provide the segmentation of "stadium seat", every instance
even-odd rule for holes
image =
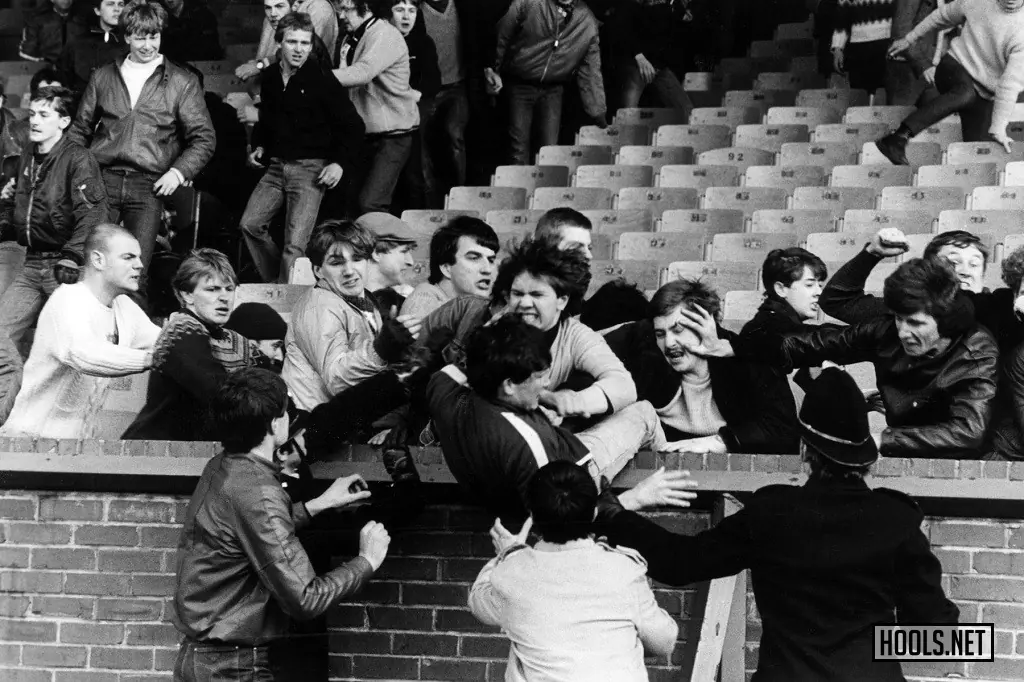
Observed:
[[[788,70],[795,73],[814,72],[818,70],[818,57],[813,55],[800,55],[791,57]]]
[[[20,100],[22,94],[29,93],[31,81],[33,74],[15,74],[9,75],[3,78],[3,91],[9,98],[13,99],[16,97]]]
[[[805,89],[797,93],[794,104],[800,107],[812,107],[833,109],[842,116],[850,106],[866,106],[869,102],[869,96],[866,91],[857,89],[831,89]]]
[[[977,187],[998,185],[999,179],[999,169],[996,163],[979,163],[930,165],[920,167],[917,172],[917,186],[951,186],[961,187],[967,190],[972,190]]]
[[[777,187],[785,189],[791,194],[798,187],[824,186],[828,176],[823,168],[815,166],[783,166],[768,165],[764,166],[749,166],[744,173],[744,186],[751,187]]]
[[[651,166],[639,165],[584,165],[578,167],[573,177],[573,187],[594,187],[607,188],[614,193],[625,187],[654,187],[654,170]]]
[[[700,191],[694,188],[651,188],[629,187],[619,190],[617,198],[614,202],[615,209],[646,209],[650,211],[654,219],[659,220],[665,210],[690,209],[698,208]]]
[[[535,229],[537,223],[546,211],[533,209],[521,209],[519,210],[493,210],[486,213],[485,221],[496,231],[508,231],[520,229]]]
[[[973,209],[969,210],[944,210],[939,214],[937,223],[934,228],[934,232],[939,233],[952,230],[960,230],[991,233],[998,243],[1007,235],[1024,231],[1024,209],[1016,210],[992,210]]]
[[[856,232],[842,231],[844,232],[814,233],[808,235],[806,241],[806,248],[824,261],[846,262],[859,253],[874,234],[873,232],[856,233]],[[895,258],[890,262],[895,262]]]
[[[651,143],[651,128],[645,125],[612,125],[602,128],[592,125],[581,127],[576,137],[576,145],[592,145],[609,146],[616,150],[625,145],[646,145]]]
[[[724,95],[721,103],[723,107],[756,108],[765,113],[769,107],[780,106],[794,106],[796,92],[781,90],[776,91],[734,90],[729,90]]]
[[[814,26],[812,19],[802,23],[781,23],[776,26],[774,37],[780,40],[807,39],[812,39]]]
[[[877,208],[884,209],[895,209],[925,211],[930,211],[937,217],[939,211],[951,209],[961,209],[966,207],[967,194],[964,189],[953,187],[886,187],[881,192]]]
[[[901,166],[877,164],[870,165],[841,165],[833,167],[830,179],[830,186],[839,187],[870,187],[879,192],[886,186],[909,186],[913,183],[914,169],[909,166]]]
[[[546,210],[559,207],[569,207],[577,210],[602,209],[610,209],[613,201],[613,192],[606,188],[568,187],[570,188],[538,188],[534,193],[530,207],[537,210]]]
[[[738,233],[744,231],[745,219],[743,211],[736,209],[693,209],[689,210],[668,210],[663,213],[658,226],[658,232],[697,232],[705,235],[708,241],[714,234],[727,233]]]
[[[582,212],[592,223],[594,235],[607,235],[612,239],[613,243],[617,241],[619,236],[626,232],[654,232],[654,220],[650,211],[645,209],[623,209],[621,210],[587,210]]]
[[[747,167],[754,165],[771,165],[775,159],[775,154],[771,152],[747,147],[725,147],[720,149],[711,150],[697,154],[697,164],[702,165],[722,165],[733,166],[744,172]]]
[[[551,145],[540,148],[536,162],[541,165],[566,166],[569,170],[570,175],[581,165],[605,164],[613,162],[614,150],[608,145]]]
[[[986,269],[983,276],[983,286],[991,290],[1006,287],[1006,285],[1002,278],[1001,267],[995,267],[994,264],[990,264]]]
[[[246,302],[257,302],[266,304],[281,314],[290,314],[299,298],[309,289],[309,285],[285,284],[258,284],[244,283],[238,285],[235,290],[234,307]]]
[[[756,233],[786,233],[795,234],[800,241],[805,241],[808,235],[812,233],[835,231],[836,216],[830,209],[763,209],[754,211],[750,226],[750,231]]]
[[[694,107],[715,107],[720,106],[724,91],[731,88],[749,88],[752,83],[752,78],[746,75],[716,74],[705,72],[692,72],[684,74],[683,86],[686,93]]]
[[[987,186],[975,188],[971,193],[969,205],[971,209],[980,210],[1024,210],[1024,186],[1011,186],[1003,187]],[[951,206],[950,208],[961,208]]]
[[[791,233],[751,233],[733,234],[716,234],[712,240],[711,260],[718,262],[745,262],[761,264],[771,249],[797,247],[800,241],[798,235]]]
[[[726,76],[734,76],[743,75],[747,76],[749,81],[748,85],[753,83],[753,76],[762,72],[779,72],[787,70],[790,64],[790,58],[776,56],[767,57],[727,57],[720,60],[715,71]],[[740,89],[736,85],[725,89]]]
[[[234,60],[227,59],[225,60],[198,60],[191,63],[204,77],[221,74],[233,74],[238,62]]]
[[[533,235],[533,230],[528,226],[524,226],[519,228],[514,228],[503,230],[495,229],[500,247],[499,253],[506,252],[512,246],[520,243]],[[498,259],[501,260],[500,254]]]
[[[681,279],[695,279],[705,282],[720,294],[732,290],[751,290],[760,288],[759,270],[762,262],[719,262],[697,261],[680,261],[669,264],[666,275],[666,282]]]
[[[732,137],[732,129],[725,125],[671,125],[659,127],[654,136],[653,144],[657,146],[683,146],[691,148],[695,154],[713,149],[730,146]]]
[[[662,166],[672,164],[692,164],[694,159],[694,151],[691,147],[679,146],[626,145],[618,150],[614,163],[624,165],[644,165],[653,167],[656,174]]]
[[[754,81],[754,90],[787,90],[798,91],[808,89],[821,88],[825,86],[825,79],[816,73],[761,72]]]
[[[520,187],[469,187],[459,186],[451,189],[446,198],[445,208],[473,210],[483,214],[490,210],[496,210],[523,209],[527,208],[527,190]]]
[[[858,148],[868,142],[874,142],[883,137],[890,131],[887,123],[862,123],[858,124],[846,123],[819,124],[812,132],[812,141],[817,143],[828,142],[845,142],[853,145]]]
[[[1007,153],[1001,144],[994,142],[954,142],[947,147],[945,163],[954,164],[995,163],[1000,172],[1004,171],[1009,162],[1024,163],[1024,143],[1014,142],[1012,153]],[[1005,184],[1010,185],[1015,184],[1006,179]]]
[[[1012,161],[1007,163],[1006,162],[1004,179],[1002,184],[1006,186],[1024,186],[1024,161]]]
[[[835,110],[828,108],[790,107],[771,107],[765,115],[765,123],[778,125],[785,124],[795,124],[808,126],[808,130],[814,129],[817,125],[831,123],[839,123],[840,117]]]
[[[1018,249],[1024,246],[1024,234],[1020,233],[1006,235],[1003,241],[1003,254],[1009,254]]]
[[[661,264],[665,266],[676,260],[697,260],[703,257],[705,243],[703,235],[683,232],[626,232],[619,236],[616,258],[620,260],[643,260]]]
[[[224,44],[224,55],[226,59],[239,63],[239,64],[255,58],[258,47],[258,43],[238,43],[234,44]]]
[[[850,144],[837,142],[829,142],[827,143],[787,143],[783,145],[777,161],[779,165],[814,165],[823,167],[830,172],[835,165],[853,164],[857,163],[857,151],[855,146]]]
[[[723,310],[723,327],[738,333],[743,326],[754,317],[761,305],[765,300],[765,295],[763,291],[755,290],[734,290],[725,292]]]
[[[753,148],[775,153],[780,152],[782,143],[789,142],[807,142],[810,138],[807,126],[794,124],[744,124],[737,127],[734,139],[734,146]]]
[[[591,264],[591,281],[587,296],[591,295],[608,282],[621,279],[636,286],[642,290],[656,290],[660,285],[663,266],[655,263],[637,260],[632,261],[610,260],[593,260]]]
[[[934,142],[910,142],[906,148],[906,153],[910,167],[915,168],[926,165],[933,165],[942,163],[943,151],[940,145]],[[867,142],[862,145],[861,165],[883,165],[892,163],[886,157],[879,152],[874,142]]]
[[[682,83],[685,92],[693,92],[723,90],[725,89],[725,79],[724,74],[718,74],[710,72],[685,72]]]
[[[850,209],[845,212],[841,226],[841,231],[848,232],[875,232],[884,228],[898,228],[906,234],[925,233],[931,232],[935,217],[933,211],[923,211],[888,209]]]
[[[788,191],[780,188],[762,187],[709,187],[704,192],[703,208],[730,208],[742,210],[746,218],[751,218],[754,211],[760,209],[778,209],[787,208]]]
[[[689,125],[724,125],[733,130],[739,125],[759,123],[761,119],[761,112],[759,108],[751,107],[742,108],[736,107],[723,107],[711,108],[699,107],[692,110],[689,121]]]
[[[917,135],[912,138],[912,141],[919,142],[936,142],[945,150],[952,143],[962,141],[962,129],[958,122],[951,122],[947,119],[922,131]]]
[[[741,171],[737,166],[729,165],[667,165],[662,167],[658,175],[657,182],[658,187],[690,187],[702,190],[714,186],[738,186],[741,176]]]
[[[529,198],[537,187],[565,187],[569,185],[569,169],[564,166],[554,166],[540,165],[530,166],[508,165],[506,166],[497,166],[491,182],[492,186],[509,187],[520,187],[526,189]]]
[[[814,54],[814,41],[809,38],[804,39],[770,40],[752,40],[749,47],[749,53],[752,58],[765,57],[793,57],[791,56]]]
[[[686,123],[686,117],[682,111],[672,108],[621,108],[616,112],[613,123],[617,125],[646,125],[652,130],[662,125]]]
[[[848,209],[871,209],[875,208],[877,193],[875,189],[868,187],[801,187],[794,190],[792,208],[821,209],[831,210],[836,217],[841,217]]]
[[[923,257],[924,251],[927,245],[935,236],[934,234],[912,234],[907,236],[907,240],[910,247],[903,257],[903,261],[912,258]],[[978,232],[974,232],[988,250],[990,254],[995,252],[997,241],[996,236],[989,233]],[[1006,246],[1012,235],[1005,235],[1002,240]]]
[[[899,263],[882,261],[876,264],[867,278],[865,285],[865,291],[880,293],[883,288],[885,279],[899,267]],[[825,261],[829,277],[833,275],[844,265],[846,261]],[[828,316],[822,315],[823,319]],[[833,318],[828,318],[830,322]]]
[[[842,121],[848,123],[888,123],[894,130],[908,116],[917,109],[913,106],[856,106],[851,104],[846,110]]]
[[[474,217],[482,217],[483,213],[476,210],[438,210],[425,209],[421,210],[404,210],[401,215],[401,220],[408,224],[414,231],[429,238],[438,228],[448,223],[452,218],[463,215]]]

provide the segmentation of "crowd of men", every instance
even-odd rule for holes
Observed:
[[[577,0],[514,0],[492,16],[489,3],[395,0],[379,8],[363,0],[265,0],[266,19],[256,55],[236,70],[255,97],[235,111],[203,91],[202,75],[187,62],[221,57],[214,15],[190,0],[98,0],[88,14],[56,0],[25,30],[22,54],[52,64],[34,77],[27,125],[0,118],[0,143],[21,151],[3,189],[2,237],[26,248],[25,260],[0,300],[0,435],[81,439],[92,436],[112,378],[148,372],[148,395],[123,439],[221,441],[224,451],[208,463],[189,507],[181,542],[174,619],[184,637],[175,680],[236,680],[238,665],[267,674],[266,644],[286,634],[289,620],[315,617],[364,584],[385,559],[390,536],[378,519],[361,528],[359,557],[318,576],[295,534],[318,514],[372,497],[361,477],[342,478],[323,490],[310,485],[308,461],[353,442],[379,445],[397,506],[416,507],[419,479],[409,446],[437,444],[466,498],[499,516],[492,533],[498,554],[474,584],[469,605],[482,621],[502,626],[513,642],[506,679],[646,679],[642,654],[671,655],[677,625],[654,601],[645,574],[678,586],[750,568],[766,631],[757,679],[902,680],[898,664],[871,664],[870,625],[894,621],[955,623],[958,611],[941,591],[941,568],[920,531],[921,512],[909,497],[868,487],[863,479],[879,454],[892,457],[1021,459],[1024,454],[1024,247],[1001,262],[1004,289],[981,287],[991,256],[978,236],[960,230],[936,235],[922,257],[904,261],[886,278],[881,297],[864,291],[875,266],[909,249],[902,231],[886,227],[832,277],[819,257],[799,247],[772,251],[761,266],[765,302],[738,334],[722,328],[722,293],[700,280],[669,281],[650,297],[627,282],[609,282],[590,296],[592,224],[573,208],[553,208],[522,243],[502,244],[486,220],[460,215],[426,238],[391,213],[401,206],[430,206],[474,173],[467,143],[475,133],[488,150],[478,95],[500,96],[507,105],[508,159],[525,164],[537,146],[557,141],[567,83],[575,78],[584,115],[605,124],[607,82],[623,103],[636,104],[649,84],[668,106],[690,109],[677,77],[697,57],[694,27],[714,12],[699,2],[596,3],[594,10]],[[154,316],[148,277],[161,236],[165,201],[187,183],[210,188],[241,183],[223,149],[239,149],[262,174],[239,204],[237,227],[261,280],[285,283],[297,258],[308,257],[316,282],[295,301],[288,321],[264,304],[234,305],[239,265],[215,248],[193,249],[173,271],[174,312]],[[606,485],[641,449],[694,453],[802,453],[810,482],[759,490],[745,511],[696,538],[670,534],[633,512],[661,505],[687,506],[695,496],[687,473],[659,471],[616,498]],[[1001,142],[1005,97],[1020,90],[1003,69],[997,86],[974,71],[977,44],[998,11],[1015,27],[1018,0],[958,0],[931,14],[904,41],[910,44],[931,28],[967,22],[965,32],[937,68],[937,97],[879,146],[893,160],[924,119],[960,109],[966,132],[976,114]],[[836,69],[869,61],[871,31],[836,29]],[[412,250],[429,238],[429,278],[411,288]],[[841,366],[871,362],[877,386],[859,388]],[[967,81],[992,87],[976,96],[947,101]],[[247,148],[222,131],[250,123]],[[868,430],[870,410],[884,414],[884,431]],[[808,394],[798,411],[789,376]],[[822,310],[847,326],[814,324]],[[611,81],[600,59],[608,53],[616,60]]]

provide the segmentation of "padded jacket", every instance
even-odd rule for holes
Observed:
[[[63,257],[73,260],[80,265],[84,262],[82,252],[87,235],[95,225],[109,221],[107,198],[98,163],[89,151],[63,136],[38,165],[33,157],[34,144],[25,145],[19,164],[19,172],[14,197],[3,205],[0,220],[5,232],[10,226],[18,243],[28,248],[29,252],[61,252]]]
[[[583,3],[575,1],[571,14],[564,20],[555,0],[515,0],[498,24],[498,41],[494,52],[493,68],[514,80],[537,84],[554,84],[566,82],[575,72],[585,112],[592,117],[603,117],[606,112],[605,92],[601,72],[601,60],[597,21],[592,11]]]
[[[364,557],[357,557],[318,577],[295,533],[311,522],[304,503],[293,504],[278,480],[273,465],[255,455],[222,453],[214,457],[206,466],[188,506],[178,548],[173,622],[180,632],[199,642],[222,642],[244,646],[264,645],[287,634],[290,619],[307,620],[323,614],[341,599],[359,590],[372,577],[372,567]]]
[[[211,158],[215,147],[216,137],[205,102],[203,90],[196,76],[174,62],[165,58],[145,83],[136,105],[132,108],[128,90],[120,71],[123,60],[106,64],[94,71],[83,94],[76,119],[68,134],[74,141],[91,149],[101,167],[125,167],[160,175],[175,167],[186,181],[193,179]]]
[[[814,367],[827,360],[843,365],[867,361],[872,362],[888,425],[882,436],[880,453],[889,457],[978,458],[991,417],[995,394],[999,354],[995,341],[987,330],[977,325],[952,341],[946,350],[934,356],[916,358],[908,355],[899,340],[894,319],[890,316],[869,322],[833,329],[810,329],[783,335],[753,335],[731,339],[737,357],[770,364],[788,371],[795,367]]]

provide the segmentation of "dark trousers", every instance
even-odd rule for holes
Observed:
[[[466,184],[467,169],[465,135],[469,117],[469,101],[465,84],[461,82],[442,87],[433,98],[430,106],[421,110],[421,125],[423,132],[422,162],[428,200],[442,200],[440,204],[428,203],[429,208],[440,208],[443,203],[443,198],[453,186],[461,186]]]
[[[225,645],[205,644],[186,639],[181,645],[174,667],[173,682],[275,682],[275,677],[270,668],[269,653],[268,647],[248,647]]]
[[[350,211],[356,217],[369,212],[389,212],[391,208],[392,198],[401,173],[412,152],[414,131],[398,135],[370,135],[366,137],[356,169],[356,182],[360,183],[356,198],[355,211]]]
[[[405,385],[399,381],[394,372],[386,371],[369,378],[335,396],[325,403],[317,406],[309,413],[309,423],[305,439],[308,449],[314,456],[331,450],[353,439],[369,436],[373,423],[408,402],[409,398]]]
[[[886,75],[887,104],[901,106],[922,106],[939,95],[934,85],[928,84],[923,77],[918,76],[909,62],[892,60],[888,63]]]
[[[990,140],[988,131],[991,121],[993,102],[982,98],[978,93],[975,81],[953,56],[947,55],[942,58],[936,70],[935,85],[940,94],[905,119],[903,123],[913,135],[917,134],[954,113],[960,113],[963,139],[966,143]]]
[[[509,116],[510,162],[514,165],[529,165],[532,151],[542,146],[557,144],[561,120],[563,87],[561,83],[541,85],[511,82],[506,86]],[[532,134],[535,124],[538,132],[536,144],[531,145]]]
[[[160,176],[157,174],[128,169],[104,168],[102,172],[110,209],[110,220],[114,223],[123,222],[124,227],[139,240],[143,264],[147,269],[151,261],[161,224],[164,206],[163,200],[154,193],[153,185]]]
[[[886,87],[886,70],[889,63],[886,58],[886,54],[890,41],[886,40],[857,43],[850,43],[846,45],[844,56],[844,64],[851,88],[866,90],[870,96],[879,88]],[[887,101],[891,99],[891,94],[886,90]]]

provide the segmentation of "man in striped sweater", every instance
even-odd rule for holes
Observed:
[[[838,0],[832,41],[833,63],[836,72],[847,73],[851,88],[864,89],[871,95],[880,87],[886,87],[886,53],[891,33],[893,13],[893,0]],[[887,100],[892,98],[887,90]]]

